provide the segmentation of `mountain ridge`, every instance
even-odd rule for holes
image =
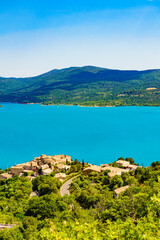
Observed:
[[[138,70],[120,70],[104,68],[92,66],[84,66],[82,67],[73,67],[61,69],[54,69],[46,73],[34,77],[20,78],[6,78],[0,77],[0,101],[9,102],[29,103],[56,104],[66,104],[94,106],[95,105],[102,106],[111,105],[115,106],[132,105],[139,105],[160,106],[160,96],[159,92],[160,86],[160,69]],[[145,90],[151,88],[152,88],[152,91]]]
[[[78,67],[78,66],[62,68],[55,68],[46,72],[36,75],[32,76],[24,77],[10,77],[0,76],[0,79],[22,79],[35,78],[50,74],[51,73],[57,72],[57,73],[61,71],[69,70],[80,69],[85,69],[89,68],[105,70],[114,71],[129,72],[133,71],[134,72],[143,72],[152,71],[156,71],[160,70],[160,69],[151,69],[139,70],[131,69],[133,70],[127,69],[129,70],[121,69],[116,68],[116,69],[100,67],[89,65],[84,66]]]

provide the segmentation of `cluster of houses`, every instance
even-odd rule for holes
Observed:
[[[91,165],[83,170],[83,174],[85,175],[89,175],[92,172],[103,173],[107,171],[109,172],[107,174],[109,178],[110,178],[116,175],[120,175],[125,172],[129,172],[131,170],[135,171],[138,166],[136,165],[130,164],[130,162],[122,160],[115,161],[119,167],[113,167],[107,164],[103,164],[100,166],[95,165]],[[126,190],[126,189],[130,187],[128,185],[117,189],[114,191],[115,195],[115,196],[119,196],[120,193]]]
[[[110,178],[116,175],[120,175],[124,172],[128,172],[130,170],[137,170],[135,169],[139,166],[130,164],[130,162],[122,160],[119,160],[117,161],[116,162],[119,167],[113,167],[108,164],[103,164],[99,166],[95,165],[91,165],[83,170],[83,174],[85,175],[89,175],[92,171],[93,172],[103,173],[108,170],[108,177]]]
[[[47,156],[43,154],[39,157],[33,158],[35,159],[29,162],[12,166],[9,173],[4,173],[0,174],[0,178],[1,180],[10,178],[17,175],[17,176],[21,176],[26,175],[30,176],[30,177],[32,181],[32,178],[36,177],[41,174],[44,175],[48,175],[54,171],[58,172],[62,170],[63,170],[67,171],[70,167],[71,166],[67,164],[72,162],[71,157],[66,155],[61,155]],[[54,175],[57,178],[61,181],[62,181],[66,178],[66,174],[64,173],[58,173]]]

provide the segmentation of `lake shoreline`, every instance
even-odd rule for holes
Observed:
[[[33,103],[27,103],[11,102],[0,102],[0,107],[2,107],[2,105],[6,103],[11,104],[29,105],[34,105],[49,106],[69,106],[89,108],[113,108],[128,107],[152,107],[157,108],[155,107],[159,108],[160,106],[159,104],[159,106],[143,105],[124,105],[108,106],[110,105],[106,106],[100,106],[96,105],[90,106],[86,105],[70,104],[49,104],[37,103],[31,102]]]
[[[85,107],[122,107],[120,106],[100,106],[96,105],[90,106],[84,105],[70,104],[50,104],[36,103],[31,102],[33,103],[26,103],[12,102],[0,102],[2,105],[4,103],[13,104],[28,105],[34,105],[34,104],[38,105],[38,104],[42,106],[70,106]]]

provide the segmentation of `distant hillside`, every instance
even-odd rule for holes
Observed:
[[[47,104],[69,104],[80,105],[95,106],[93,105],[102,106],[142,105],[156,106],[160,106],[160,70],[134,71],[113,70],[91,66],[87,66],[83,67],[75,67],[58,70],[54,70],[36,77],[26,78],[0,78],[0,102],[38,103]]]

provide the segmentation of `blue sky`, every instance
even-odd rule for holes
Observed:
[[[0,76],[34,76],[53,69],[74,66],[94,65],[108,68],[125,69],[143,69],[160,68],[160,0],[130,0],[126,1],[114,0],[87,0],[76,1],[70,0],[57,1],[51,0],[13,0],[7,0],[0,3]]]

